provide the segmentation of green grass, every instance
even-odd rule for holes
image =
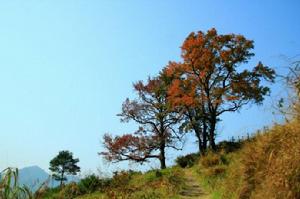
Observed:
[[[244,198],[246,199],[285,198],[289,199],[300,198],[300,158],[299,154],[300,150],[300,120],[295,120],[284,125],[276,125],[270,129],[260,133],[248,140],[243,141],[241,149],[229,153],[221,152],[217,154],[208,154],[191,168],[190,168],[204,189],[210,193],[212,199],[233,199]]]
[[[106,199],[106,197],[103,193],[99,192],[95,192],[95,193],[85,195],[77,197],[76,199]]]
[[[300,121],[298,120],[282,125],[277,125],[263,133],[258,134],[252,138],[239,143],[239,147],[229,152],[225,150],[221,150],[217,153],[209,153],[203,157],[190,168],[171,167],[163,170],[152,170],[144,173],[132,172],[120,172],[120,174],[112,179],[112,184],[106,191],[94,193],[77,197],[77,199],[109,199],[113,198],[132,199],[180,199],[179,192],[185,187],[184,174],[188,174],[192,176],[207,193],[205,198],[218,199],[234,199],[243,198],[248,199],[283,198],[291,199],[300,197],[300,171],[299,167],[300,163],[300,158],[299,154],[300,148]]]
[[[177,167],[173,167],[162,170],[155,170],[149,171],[143,174],[141,173],[134,173],[130,174],[130,178],[129,182],[120,187],[116,185],[107,190],[106,189],[106,193],[97,192],[77,197],[77,199],[88,199],[99,198],[108,199],[112,198],[137,199],[180,199],[178,193],[183,185],[182,169]],[[121,182],[119,178],[117,182]],[[122,177],[126,177],[125,175]]]

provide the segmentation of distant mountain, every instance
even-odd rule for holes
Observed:
[[[37,166],[29,166],[31,167],[26,167],[19,170],[19,184],[23,184],[27,186],[34,191],[44,182],[48,179],[50,179],[50,178],[49,174],[39,167]]]
[[[39,167],[37,166],[29,166],[31,167],[26,167],[19,170],[19,184],[22,185],[22,184],[28,186],[32,191],[36,191],[44,182],[47,182],[48,187],[54,187],[59,186],[59,182],[51,178],[51,175]],[[68,181],[66,182],[78,182],[79,180],[79,178],[75,176],[67,176]]]

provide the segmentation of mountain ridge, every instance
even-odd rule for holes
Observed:
[[[25,185],[31,189],[32,191],[36,191],[43,183],[46,183],[48,187],[55,187],[59,186],[59,181],[52,179],[51,174],[50,174],[38,166],[36,165],[32,165],[34,166],[29,166],[19,169],[19,184],[21,185]],[[73,182],[77,182],[79,181],[79,177],[75,176],[66,176],[67,178],[67,182],[65,183]]]

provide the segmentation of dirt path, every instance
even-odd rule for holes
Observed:
[[[184,199],[208,199],[210,198],[208,193],[205,192],[201,187],[195,176],[192,172],[192,171],[187,170],[186,172],[185,170],[185,179],[186,185],[180,193],[181,198]]]

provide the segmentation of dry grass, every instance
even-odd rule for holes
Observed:
[[[282,199],[280,198],[293,199],[300,198],[300,121],[294,121],[284,125],[277,125],[263,134],[258,134],[253,141],[246,144],[230,166],[228,170],[228,175],[226,179],[223,183],[224,190],[237,190],[234,192],[224,191],[223,198],[239,198],[243,199],[252,198],[258,199],[262,198],[266,199],[267,198]]]
[[[207,168],[215,166],[221,164],[221,160],[220,155],[215,153],[210,152],[205,156],[203,156],[200,160],[200,164],[205,168]]]

